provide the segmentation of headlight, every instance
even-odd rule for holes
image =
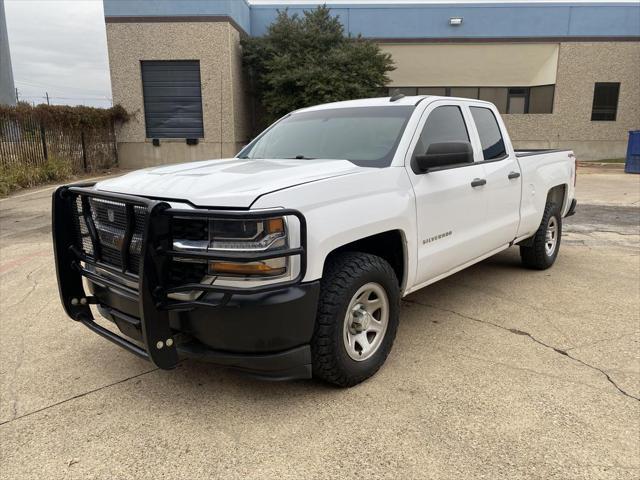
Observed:
[[[267,219],[251,220],[221,219],[200,220],[202,219],[174,218],[173,231],[173,250],[180,252],[236,253],[245,257],[255,254],[289,249],[291,245],[291,233],[289,229],[289,223],[285,217],[276,217]],[[292,262],[290,257],[283,256],[262,260],[238,262],[231,259],[211,260],[188,258],[175,258],[185,267],[184,262],[193,263],[207,263],[206,270],[208,276],[233,282],[240,280],[266,280],[287,277],[291,270]]]
[[[283,217],[263,220],[210,220],[209,225],[209,251],[225,251],[260,252],[271,250],[286,249],[288,245],[287,238],[286,223]],[[209,274],[238,277],[271,277],[283,275],[287,270],[287,259],[283,257],[252,262],[213,261],[209,263]]]
[[[263,220],[209,220],[209,249],[215,251],[264,251],[268,249],[287,248],[286,239],[287,235],[284,219],[282,217]]]

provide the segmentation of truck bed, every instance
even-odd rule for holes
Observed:
[[[526,150],[514,150],[517,157],[519,158],[544,154],[559,152],[565,152],[572,151],[569,149],[528,149]]]
[[[521,171],[522,177],[521,218],[517,236],[526,236],[535,232],[540,223],[547,199],[546,194],[555,186],[564,184],[566,188],[563,205],[561,205],[561,212],[563,216],[569,211],[571,201],[574,197],[575,181],[575,156],[571,150],[557,149],[542,149],[538,150],[516,150],[516,154]]]

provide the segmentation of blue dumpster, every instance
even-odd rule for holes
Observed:
[[[628,147],[626,156],[625,167],[625,173],[640,173],[640,130],[636,130],[634,131],[629,131]]]

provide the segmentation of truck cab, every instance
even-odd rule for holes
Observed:
[[[270,378],[285,379],[317,377],[340,386],[353,386],[374,374],[389,355],[399,322],[400,298],[514,245],[519,246],[524,266],[539,269],[552,267],[560,247],[562,218],[575,212],[575,157],[571,151],[515,152],[501,117],[493,104],[476,100],[426,96],[408,97],[397,96],[320,105],[292,112],[269,127],[234,158],[155,167],[89,185],[63,186],[54,193],[53,230],[61,300],[69,316],[110,340],[164,368],[172,368],[181,357],[198,358]],[[95,320],[91,305],[118,328],[107,328]]]

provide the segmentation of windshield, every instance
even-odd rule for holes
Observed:
[[[389,166],[408,120],[414,108],[413,106],[384,106],[372,107],[343,108],[294,113],[280,121],[240,152],[239,157],[253,159],[346,159],[360,166],[381,167]]]

